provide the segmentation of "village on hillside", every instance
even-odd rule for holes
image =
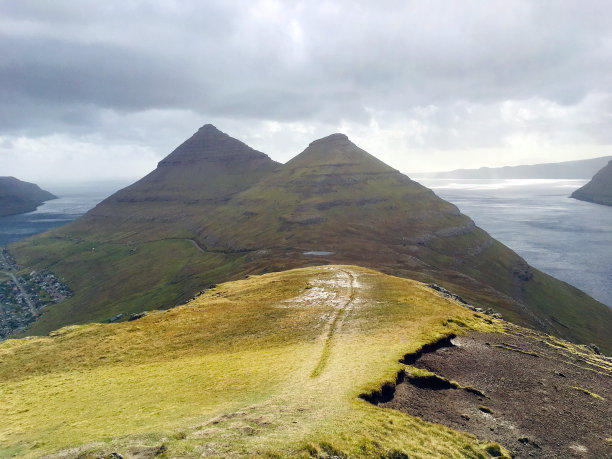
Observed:
[[[0,341],[7,339],[17,332],[25,329],[27,325],[37,318],[41,309],[50,304],[56,304],[72,296],[72,292],[67,285],[62,282],[54,275],[47,270],[33,271],[28,274],[18,274],[21,268],[10,254],[6,248],[0,252]]]

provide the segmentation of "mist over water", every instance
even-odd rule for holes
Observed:
[[[569,198],[572,192],[585,184],[589,180],[527,180],[417,179],[420,183],[434,190],[438,196],[456,205],[460,211],[473,219],[478,226],[522,256],[529,264],[584,291],[598,300],[612,307],[612,207],[589,203]]]

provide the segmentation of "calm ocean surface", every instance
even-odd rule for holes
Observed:
[[[69,185],[61,187],[42,186],[59,198],[44,203],[34,211],[29,213],[0,217],[0,248],[10,243],[65,224],[77,218],[82,215],[101,201],[123,187],[126,184],[110,183]]]
[[[482,228],[515,251],[535,267],[583,290],[600,301],[612,307],[612,207],[588,203],[568,198],[572,191],[585,184],[587,180],[467,180],[445,179],[416,179],[422,184],[434,190],[440,197],[453,203],[465,214],[469,216]],[[0,218],[0,246],[60,226],[77,218],[105,198],[126,184],[106,184],[94,186],[74,186],[61,190],[50,188],[60,199],[49,201],[30,213]]]
[[[571,192],[583,185],[589,180],[492,180],[416,179],[422,184],[434,190],[437,195],[454,204],[492,236],[511,248],[533,266],[584,291],[598,300],[612,307],[612,207],[588,203],[569,198]]]

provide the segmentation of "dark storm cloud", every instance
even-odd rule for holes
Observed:
[[[155,106],[164,106],[183,102],[181,93],[171,92],[172,87],[179,87],[188,80],[187,76],[174,74],[170,69],[169,62],[159,63],[154,57],[113,46],[96,44],[90,45],[78,45],[52,40],[41,42],[37,40],[28,42],[3,39],[0,51],[4,57],[1,69],[3,80],[12,82],[10,88],[14,93],[48,103],[89,103],[104,107],[112,107],[122,110],[137,110]],[[11,51],[19,49],[18,55]]]
[[[455,4],[445,2],[372,4],[348,2],[340,5],[281,3],[265,2],[257,8],[257,4],[221,2],[225,7],[189,2],[142,3],[124,2],[3,2],[0,12],[12,26],[0,39],[2,98],[13,102],[10,112],[23,102],[23,124],[32,119],[47,119],[46,106],[94,106],[130,112],[155,108],[189,109],[203,114],[293,120],[331,111],[338,117],[363,116],[363,105],[398,110],[407,105],[440,104],[459,99],[482,101],[539,96],[565,103],[577,102],[590,89],[608,89],[603,70],[610,70],[610,43],[602,40],[603,26],[599,13],[608,13],[605,4],[590,3],[588,10],[573,3],[539,3],[491,2]]]
[[[517,129],[535,136],[552,136],[551,121],[570,129],[580,141],[612,142],[600,128],[610,114],[608,95],[612,94],[609,76],[612,72],[612,7],[608,1],[468,1],[464,2],[336,1],[305,2],[249,1],[54,1],[4,0],[0,5],[0,135],[36,137],[53,134],[81,136],[90,133],[109,139],[146,131],[159,124],[150,113],[165,113],[159,119],[181,126],[191,113],[190,130],[176,127],[177,139],[201,123],[217,119],[232,120],[227,124],[288,123],[327,127],[386,123],[406,132],[405,145],[441,148],[488,147],[516,134]],[[507,109],[507,101],[523,101],[523,107]],[[531,124],[521,124],[525,111],[530,111]],[[560,111],[567,117],[562,122],[557,118]],[[128,134],[122,125],[133,125]]]

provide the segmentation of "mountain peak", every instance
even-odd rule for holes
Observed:
[[[255,150],[244,143],[219,130],[213,124],[205,124],[171,153],[159,162],[157,168],[141,180],[118,192],[109,199],[110,203],[123,202],[131,203],[143,201],[152,202],[194,202],[233,194],[246,188],[277,167],[278,163],[272,160],[265,154]],[[104,206],[99,206],[96,210],[99,214]]]
[[[217,159],[234,160],[248,160],[249,158],[266,159],[270,160],[265,154],[255,150],[238,140],[221,131],[211,124],[205,124],[195,133],[178,147],[169,155],[160,162],[158,166],[163,166],[199,162],[203,160]]]
[[[200,134],[209,135],[219,135],[228,136],[228,135],[224,133],[217,128],[212,124],[206,124],[202,126],[198,129],[198,131],[193,135],[202,135]]]
[[[329,143],[338,144],[351,143],[347,135],[340,133],[335,133],[316,140],[310,143],[311,146],[317,144]]]
[[[395,170],[356,145],[344,134],[340,133],[335,133],[316,140],[310,143],[306,149],[287,163],[295,167],[333,167],[335,173],[374,172],[395,172]]]

